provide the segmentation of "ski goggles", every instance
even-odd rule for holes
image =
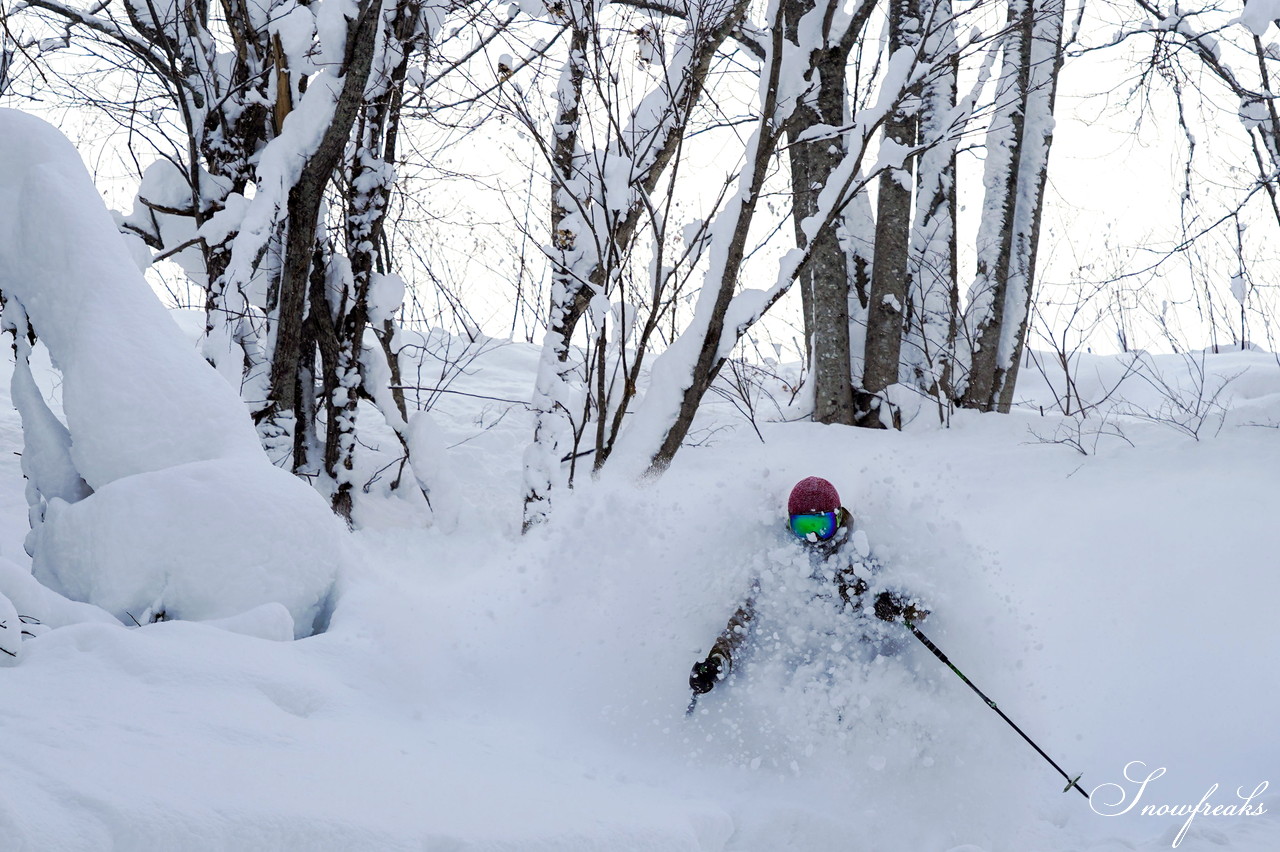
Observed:
[[[789,526],[793,534],[802,539],[808,539],[812,535],[818,540],[828,540],[834,535],[838,526],[838,513],[832,512],[794,514],[790,515]]]

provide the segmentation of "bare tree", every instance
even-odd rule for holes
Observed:
[[[667,48],[652,20],[636,31],[661,71],[656,85],[629,105],[620,97],[595,7],[569,2],[563,9],[570,33],[568,52],[557,89],[552,138],[545,139],[518,91],[509,105],[541,143],[550,168],[552,187],[551,222],[552,267],[549,322],[534,393],[535,433],[525,459],[525,529],[546,518],[552,488],[563,483],[559,470],[566,448],[580,440],[590,416],[595,418],[595,467],[603,465],[611,452],[635,389],[647,345],[670,307],[677,261],[664,273],[662,255],[671,245],[666,224],[675,187],[666,169],[678,165],[680,147],[703,92],[716,52],[741,22],[747,6],[745,0],[709,0],[686,7],[681,32]],[[625,338],[619,347],[620,394],[610,394],[607,318],[611,303],[620,296],[638,238],[649,233],[657,260],[652,276],[647,311],[629,355]],[[566,403],[575,395],[570,391],[570,345],[580,320],[591,311],[593,318],[591,371],[597,387],[585,397],[588,406],[573,430]],[[623,299],[621,323],[626,327],[634,323]],[[583,139],[599,135],[601,142],[588,148]],[[665,178],[667,190],[661,198],[654,195]],[[695,252],[701,238],[693,236]]]
[[[889,56],[874,104],[860,111],[847,126],[835,130],[844,136],[846,151],[819,194],[813,215],[803,223],[808,244],[785,257],[771,287],[763,290],[746,289],[735,295],[736,283],[771,155],[794,119],[796,105],[810,98],[817,81],[790,62],[807,61],[825,37],[821,27],[796,28],[805,34],[799,45],[785,45],[783,30],[775,19],[768,28],[772,35],[760,89],[761,111],[758,128],[748,144],[746,163],[738,177],[736,193],[712,227],[711,263],[695,308],[694,319],[676,343],[655,362],[655,376],[661,369],[662,386],[649,388],[640,416],[628,436],[634,451],[644,454],[649,472],[660,472],[669,464],[691,426],[701,398],[739,339],[815,260],[821,236],[840,225],[845,209],[855,202],[868,183],[884,170],[898,169],[919,151],[913,147],[883,147],[874,166],[864,170],[864,161],[874,136],[930,73],[930,63],[922,61],[919,48],[902,48]],[[806,82],[799,91],[789,88],[797,80]],[[660,417],[657,412],[672,412],[674,416]]]
[[[883,171],[879,174],[872,289],[868,307],[864,366],[858,419],[863,425],[880,426],[882,421],[876,394],[898,381],[908,276],[908,251],[911,232],[912,194],[912,161],[904,158],[901,168]],[[916,0],[889,0],[888,33],[890,51],[919,50],[922,31],[919,8]],[[916,144],[918,94],[912,90],[900,103],[885,125],[883,145],[892,149],[908,150]]]

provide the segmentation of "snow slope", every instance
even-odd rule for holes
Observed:
[[[239,596],[234,583],[184,592],[193,618],[132,627],[103,590],[84,593],[113,610],[67,600],[36,582],[22,547],[28,526],[20,459],[22,426],[0,381],[0,593],[51,628],[23,644],[23,657],[0,668],[0,848],[19,850],[587,850],[1052,852],[1178,849],[1271,852],[1280,847],[1276,816],[1196,816],[1183,837],[1169,806],[1224,805],[1270,781],[1280,762],[1275,666],[1280,643],[1268,613],[1280,592],[1274,531],[1280,463],[1280,365],[1266,352],[1203,356],[1207,382],[1228,385],[1192,426],[1172,419],[1156,375],[1195,396],[1196,371],[1182,358],[1153,359],[1126,399],[1082,421],[1049,414],[1053,385],[1024,370],[1027,408],[1011,416],[960,414],[943,430],[922,409],[903,433],[763,422],[759,434],[713,402],[667,475],[642,485],[609,473],[557,497],[552,523],[520,537],[520,456],[532,427],[525,407],[538,357],[533,347],[485,342],[453,388],[479,396],[441,395],[418,437],[437,448],[431,469],[448,522],[425,527],[421,496],[380,493],[372,455],[359,460],[371,482],[325,631],[294,642],[296,616],[272,594]],[[904,635],[881,657],[842,644],[818,605],[802,598],[778,627],[778,644],[812,653],[808,662],[762,654],[760,665],[703,699],[687,719],[687,669],[706,649],[756,574],[767,572],[776,589],[798,581],[796,547],[780,529],[785,496],[794,481],[816,472],[835,482],[890,578],[927,598],[934,611],[923,627],[956,663],[1096,796],[1090,803],[1075,793],[943,665]],[[330,548],[306,518],[297,526],[240,508],[220,461],[182,458],[153,469],[106,468],[88,477],[97,493],[51,512],[84,513],[80,536],[52,534],[46,550],[109,551],[111,587],[156,584],[152,567],[178,564],[187,580],[211,575],[227,546],[258,560],[246,576],[297,579]],[[39,346],[31,357],[39,394],[78,433],[77,404],[110,402],[110,389],[65,381]],[[207,531],[189,517],[175,534],[163,521],[194,478],[221,521]],[[1132,365],[1102,357],[1080,362],[1077,385],[1097,396]],[[110,337],[110,306],[79,320],[88,341]],[[129,426],[93,433],[137,441],[130,451],[145,460],[146,436]],[[1166,807],[1164,816],[1129,810],[1140,779],[1159,769],[1138,804]],[[0,239],[9,257],[44,275],[46,256],[19,257],[17,241]],[[290,548],[272,552],[271,530],[283,525]],[[0,188],[22,182],[0,168]]]
[[[766,426],[762,445],[749,429],[684,454],[664,479],[642,487],[605,478],[560,501],[555,522],[526,540],[518,536],[519,439],[527,423],[517,410],[489,429],[475,424],[486,403],[454,396],[435,412],[443,434],[464,444],[451,450],[462,503],[454,533],[412,527],[393,499],[366,514],[359,568],[346,576],[329,632],[297,642],[278,641],[269,611],[218,626],[178,621],[131,629],[101,622],[64,626],[29,642],[21,664],[1,671],[0,834],[12,849],[176,848],[186,849],[1101,850],[1169,848],[1183,818],[1097,815],[935,659],[913,647],[824,690],[780,678],[734,684],[684,719],[686,669],[715,635],[754,569],[787,553],[777,517],[792,481],[818,471],[835,481],[878,553],[934,602],[926,632],[1087,787],[1118,781],[1130,760],[1169,770],[1144,792],[1144,804],[1193,804],[1216,782],[1218,805],[1270,778],[1280,756],[1271,668],[1280,646],[1264,610],[1280,591],[1271,531],[1278,457],[1274,428],[1236,426],[1198,442],[1160,425],[1137,423],[1089,456],[1030,437],[1053,418],[963,416],[947,430],[920,427],[900,435],[800,424]],[[1197,817],[1179,849],[1275,850],[1280,826],[1266,817]],[[466,389],[499,397],[530,377],[534,354],[503,346],[481,357]],[[16,459],[3,456],[5,542],[21,540],[23,519]],[[1254,415],[1280,420],[1280,372],[1268,356],[1245,354],[1273,390],[1250,397]],[[832,713],[832,697],[847,700],[844,717]],[[0,435],[16,434],[9,414]]]

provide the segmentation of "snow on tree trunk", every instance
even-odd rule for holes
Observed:
[[[1011,0],[1008,11],[1009,30],[1004,38],[1002,68],[995,92],[995,108],[987,134],[984,179],[985,194],[977,241],[977,272],[969,290],[967,316],[970,325],[968,371],[963,382],[963,405],[990,411],[994,401],[999,339],[1002,331],[1011,252],[1023,126],[1029,71],[1027,44],[1030,34],[1030,0]]]
[[[218,618],[275,600],[291,611],[298,635],[308,634],[323,620],[337,567],[345,559],[341,529],[315,492],[298,479],[269,465],[236,391],[200,358],[140,275],[75,150],[53,127],[22,113],[0,109],[0,290],[6,298],[6,323],[16,329],[29,321],[60,370],[70,463],[93,493],[71,504],[79,489],[49,497],[44,523],[31,540],[35,576],[71,597],[99,604],[119,617],[162,610],[179,618]],[[31,438],[49,441],[49,429]]]
[[[841,214],[837,232],[847,259],[850,286],[847,295],[849,326],[850,378],[854,386],[861,386],[872,272],[874,265],[875,217],[869,192],[865,188],[854,196]]]
[[[663,79],[628,114],[622,133],[611,140],[603,157],[595,156],[603,216],[605,254],[589,280],[602,291],[597,339],[597,436],[593,468],[599,470],[610,457],[633,398],[650,340],[662,314],[660,293],[664,287],[660,250],[650,269],[656,303],[639,335],[628,345],[628,328],[634,324],[634,307],[619,297],[627,270],[625,263],[643,230],[651,229],[660,249],[668,226],[668,213],[656,213],[654,193],[669,168],[675,173],[689,123],[699,107],[712,64],[731,32],[742,22],[749,5],[747,0],[700,0],[687,8],[685,25],[670,51],[660,52],[665,68]],[[606,301],[619,308],[618,360],[626,367],[621,391],[614,399],[605,387],[604,368],[608,364],[604,322]],[[666,203],[673,202],[677,176],[672,173]],[[630,346],[631,362],[626,364]]]
[[[1003,50],[1003,70],[997,87],[995,111],[987,138],[987,156],[984,183],[987,191],[978,238],[978,272],[969,294],[972,350],[962,404],[979,409],[1008,411],[1012,396],[1034,283],[1035,256],[1053,122],[1052,114],[1057,77],[1061,61],[1061,38],[1065,5],[1059,0],[1014,0],[1009,6],[1009,30]]]
[[[814,403],[813,417],[816,422],[852,424],[854,411],[851,377],[849,327],[849,298],[853,257],[843,249],[837,229],[823,230],[813,248],[813,258],[799,278],[807,353],[810,361]],[[843,137],[824,134],[805,141],[817,129],[847,126],[849,117],[845,67],[854,41],[863,31],[874,4],[864,3],[847,19],[845,32],[827,33],[823,43],[810,59],[818,84],[813,98],[800,104],[788,125],[788,151],[792,188],[792,214],[797,244],[806,247],[807,237],[801,224],[816,212],[817,197],[846,153]],[[817,6],[816,0],[786,0],[782,7],[788,38],[797,40],[797,27]]]
[[[304,114],[317,122],[300,134],[301,145],[286,148],[280,153],[296,160],[286,168],[294,180],[278,183],[284,199],[264,199],[272,208],[272,217],[283,215],[285,226],[282,265],[276,305],[269,391],[264,406],[254,413],[269,453],[274,447],[282,460],[291,457],[291,471],[305,466],[308,448],[302,439],[305,434],[298,426],[302,369],[311,355],[304,329],[308,292],[311,286],[324,192],[344,151],[369,78],[379,33],[380,5],[372,0],[362,0],[345,24],[349,54],[343,57],[341,76],[320,80],[312,79],[300,105],[285,123],[302,121]],[[314,98],[320,99],[313,113],[303,112]]]
[[[1000,339],[998,358],[999,371],[994,382],[998,411],[1009,412],[1023,350],[1034,289],[1036,264],[1050,148],[1052,144],[1057,81],[1062,61],[1062,39],[1065,11],[1065,0],[1044,0],[1034,4],[1030,50],[1029,90],[1023,128],[1024,138],[1019,166],[1018,196],[1014,224],[1014,240],[1005,309],[1005,332]]]
[[[908,292],[902,360],[912,382],[922,391],[942,401],[950,400],[950,379],[959,304],[956,252],[956,151],[960,135],[955,128],[959,58],[950,0],[923,0],[921,16],[926,22],[925,55],[935,62],[935,71],[921,90],[920,141],[924,149],[918,160],[915,209],[911,232],[908,265]]]
[[[655,362],[651,372],[650,387],[624,439],[633,442],[644,456],[632,453],[633,462],[643,458],[647,472],[656,473],[666,470],[691,426],[699,404],[728,354],[721,346],[726,320],[736,287],[738,271],[746,250],[747,238],[775,145],[782,134],[782,76],[786,65],[780,7],[777,0],[771,3],[772,38],[760,90],[761,114],[758,126],[747,144],[745,160],[736,191],[714,222],[708,270],[689,326]],[[789,91],[788,113],[801,92]]]
[[[326,288],[324,301],[312,304],[313,322],[319,327],[332,328],[335,350],[331,355],[332,369],[325,382],[326,432],[323,465],[334,486],[331,504],[337,514],[351,524],[353,507],[353,476],[358,404],[362,393],[379,404],[378,389],[367,389],[362,370],[365,333],[370,321],[370,299],[395,171],[393,165],[399,117],[399,99],[407,73],[410,40],[415,37],[417,20],[416,5],[389,5],[384,12],[369,87],[363,94],[364,102],[358,117],[346,177],[345,245],[351,273],[344,286]],[[400,306],[398,298],[393,305],[379,304],[381,314],[372,318],[385,323]],[[403,423],[403,413],[384,410],[384,417],[393,427]],[[407,452],[404,425],[394,431]]]
[[[552,179],[551,238],[552,275],[548,327],[534,393],[535,431],[525,459],[525,530],[548,517],[552,489],[570,481],[575,464],[571,457],[567,476],[561,469],[563,458],[595,417],[594,468],[605,465],[622,428],[657,313],[653,313],[632,353],[620,394],[611,396],[604,372],[610,362],[606,322],[623,282],[634,243],[647,220],[661,234],[666,222],[655,216],[651,197],[684,140],[684,131],[700,100],[715,53],[746,12],[746,0],[726,4],[705,0],[685,8],[685,27],[670,50],[661,52],[664,69],[661,81],[625,113],[611,95],[613,70],[604,64],[595,7],[575,2],[564,10],[572,26],[569,53],[557,91],[557,115],[548,149]],[[580,320],[590,312],[595,321],[589,333],[594,349],[586,373],[595,370],[596,385],[584,398],[569,381],[580,365],[570,360],[571,342]],[[597,108],[610,113],[604,143],[588,153],[580,145],[584,87],[601,100]],[[585,402],[575,433],[570,406],[579,399]],[[526,113],[521,116],[534,134],[539,131]]]
[[[579,117],[585,73],[588,29],[584,11],[576,1],[573,6],[575,16],[568,56],[559,81],[552,159],[551,252],[552,272],[548,322],[531,403],[535,421],[534,439],[525,451],[523,463],[525,495],[523,527],[526,531],[548,518],[552,488],[564,483],[560,460],[572,429],[566,407],[573,392],[568,378],[574,367],[569,360],[571,335],[590,293],[582,287],[593,264],[584,221],[574,208],[574,194],[581,191],[583,154],[578,141]]]
[[[872,426],[882,426],[878,401],[874,396],[898,381],[904,312],[907,295],[907,262],[910,233],[912,186],[911,160],[906,160],[901,168],[883,170],[879,176],[873,270],[868,310],[862,386],[868,395],[860,400],[859,423]],[[921,36],[921,24],[916,0],[891,0],[889,7],[889,41],[891,51],[918,48]],[[889,149],[915,146],[918,105],[913,98],[900,106],[885,124],[883,145]]]

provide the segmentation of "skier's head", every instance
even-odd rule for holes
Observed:
[[[793,487],[788,500],[789,527],[794,535],[803,540],[811,542],[826,541],[833,537],[843,521],[840,499],[835,487],[827,480],[820,477],[811,476],[800,481]]]

